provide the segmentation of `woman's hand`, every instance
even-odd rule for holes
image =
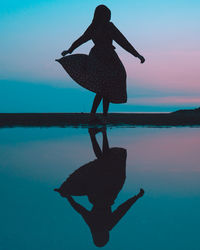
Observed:
[[[139,55],[138,57],[143,65],[144,61],[145,63],[145,58],[143,56]]]
[[[144,190],[141,188],[139,193],[137,195],[138,197],[142,197],[144,194]]]
[[[70,53],[69,50],[65,50],[60,54],[63,56],[64,56]]]

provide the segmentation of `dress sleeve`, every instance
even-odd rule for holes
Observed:
[[[92,37],[92,31],[91,24],[87,29],[83,34],[83,35],[76,40],[71,46],[69,49],[69,52],[72,53],[73,51],[74,50],[81,45],[85,43],[91,39]]]
[[[110,23],[110,30],[112,39],[117,43],[124,49],[128,52],[135,56],[136,57],[138,57],[140,55],[135,49],[129,42],[125,37],[117,28],[113,23]]]

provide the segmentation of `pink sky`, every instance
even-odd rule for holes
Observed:
[[[132,80],[134,85],[134,81],[138,80],[142,82],[147,86],[149,84],[155,86],[159,88],[167,88],[174,89],[187,90],[195,92],[198,91],[200,95],[200,67],[199,69],[200,61],[200,51],[168,51],[164,52],[150,53],[145,53],[146,61],[143,65],[136,63],[134,59],[127,55],[123,58],[127,69],[128,77]]]

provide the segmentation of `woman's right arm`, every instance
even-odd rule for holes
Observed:
[[[77,39],[71,46],[68,50],[66,50],[61,53],[62,55],[63,56],[64,56],[69,53],[70,54],[78,47],[83,44],[90,40],[92,35],[91,36],[92,32],[91,26],[89,26],[82,36]]]
[[[120,46],[128,52],[135,56],[136,57],[138,57],[141,61],[141,63],[144,63],[145,60],[144,57],[139,54],[136,50],[129,42],[125,37],[117,28],[112,22],[111,24],[111,29],[112,39],[117,42]]]
[[[88,214],[90,212],[74,200],[71,196],[67,196],[67,199],[71,205],[77,212],[83,216]]]
[[[109,230],[111,230],[120,220],[128,211],[137,200],[144,195],[144,190],[142,189],[140,189],[140,192],[136,195],[129,199],[125,202],[123,203],[112,213],[112,217],[111,222],[109,226]]]

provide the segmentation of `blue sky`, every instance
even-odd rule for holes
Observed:
[[[112,20],[139,52],[145,56],[147,62],[143,65],[139,64],[138,60],[117,46],[116,50],[125,66],[128,74],[128,103],[121,105],[111,105],[110,111],[122,111],[126,112],[145,111],[172,111],[179,108],[187,108],[200,106],[200,86],[199,82],[200,76],[199,68],[200,52],[199,12],[200,2],[195,0],[170,0],[166,2],[155,0],[132,1],[128,0],[124,1],[115,0],[107,1],[88,0],[84,1],[37,0],[19,1],[0,2],[0,28],[2,33],[0,51],[0,112],[89,112],[94,94],[83,89],[71,80],[59,65],[55,63],[54,59],[60,57],[60,52],[70,46],[72,42],[80,36],[90,23],[96,6],[103,3],[107,5],[112,11]],[[76,50],[74,53],[88,53],[93,43],[89,42]],[[11,95],[13,100],[7,101]]]

